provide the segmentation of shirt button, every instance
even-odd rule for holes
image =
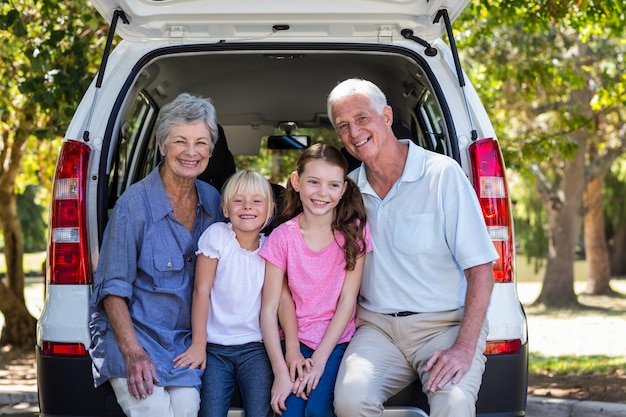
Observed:
[[[171,268],[172,267],[172,263],[170,262],[168,262],[167,265],[168,268]]]
[[[187,260],[190,264],[191,263],[193,262],[193,257],[191,256],[189,256]]]

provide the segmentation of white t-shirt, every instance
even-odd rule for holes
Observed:
[[[373,250],[370,256],[366,257],[359,301],[361,306],[368,310],[380,313],[390,313],[399,311],[436,312],[455,310],[464,306],[467,283],[463,269],[498,260],[498,254],[487,231],[475,191],[457,162],[450,158],[424,149],[407,140],[401,140],[410,147],[403,174],[382,201],[376,194],[368,182],[363,164],[351,174],[363,194],[369,223]]]
[[[230,223],[214,223],[205,230],[199,239],[197,255],[204,255],[218,260],[216,274],[211,291],[207,324],[207,342],[223,345],[235,345],[263,341],[260,326],[261,292],[264,280],[265,261],[258,256],[258,252],[266,237],[261,234],[259,249],[252,251],[241,248]]]

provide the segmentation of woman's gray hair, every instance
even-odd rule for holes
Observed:
[[[172,127],[196,123],[203,120],[210,132],[211,138],[211,144],[210,149],[212,154],[215,144],[218,139],[218,129],[216,117],[216,111],[211,99],[192,95],[187,93],[182,93],[171,102],[163,106],[158,115],[156,122],[156,137],[159,144],[163,145]]]
[[[380,88],[370,81],[362,79],[352,78],[343,81],[336,86],[330,93],[327,100],[327,113],[330,120],[335,128],[335,123],[332,111],[334,104],[338,101],[353,95],[361,95],[368,99],[374,109],[379,113],[380,115],[388,104],[385,94],[380,90]]]

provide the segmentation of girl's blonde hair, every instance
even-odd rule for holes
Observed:
[[[272,188],[269,182],[263,175],[256,171],[250,170],[240,170],[228,178],[222,189],[222,200],[223,204],[227,204],[234,195],[239,194],[244,194],[261,195],[267,200],[267,216],[262,228],[266,227],[270,223],[274,216],[274,200]]]

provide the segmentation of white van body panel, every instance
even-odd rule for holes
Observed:
[[[285,39],[322,38],[326,41],[350,38],[377,41],[381,32],[393,33],[394,37],[401,38],[399,30],[407,28],[414,31],[414,35],[430,41],[441,37],[446,30],[442,22],[434,23],[439,9],[446,9],[451,21],[457,18],[469,3],[469,0],[351,0],[281,1],[235,0],[226,1],[206,0],[173,0],[161,1],[139,0],[91,0],[95,7],[107,21],[111,21],[114,10],[122,10],[130,21],[128,25],[119,23],[117,32],[122,38],[130,40],[160,39],[189,42],[212,40],[262,40],[270,37],[274,41]],[[289,29],[276,29],[274,25],[288,25]]]
[[[89,318],[89,306],[90,286],[80,285],[52,285],[47,287],[44,307],[37,324],[37,338],[38,342],[50,340],[68,343],[81,343],[87,348],[91,342],[91,337],[88,326]]]

